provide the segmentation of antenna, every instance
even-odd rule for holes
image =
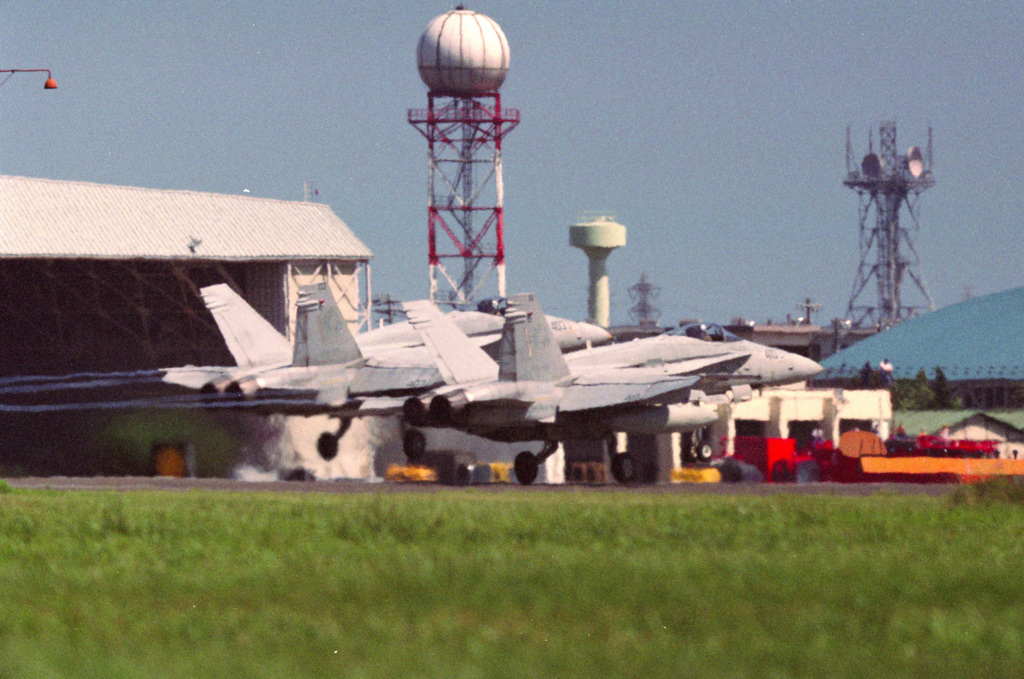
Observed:
[[[657,298],[662,288],[652,284],[648,281],[646,272],[641,275],[640,281],[628,289],[629,297],[637,303],[629,311],[630,317],[638,326],[647,327],[657,325],[662,311],[652,303]]]
[[[402,302],[392,297],[386,293],[372,299],[373,308],[374,312],[386,319],[386,324],[389,325],[395,322],[395,318],[406,314],[402,309]]]
[[[869,325],[886,328],[917,315],[922,306],[906,304],[902,298],[904,275],[909,276],[922,297],[927,311],[935,308],[920,267],[920,261],[907,229],[900,224],[900,212],[905,207],[916,231],[919,227],[916,206],[919,195],[934,185],[931,169],[932,135],[929,126],[927,160],[920,148],[912,145],[904,156],[897,153],[896,123],[891,121],[879,124],[879,154],[874,153],[873,134],[869,132],[869,150],[861,162],[860,171],[849,172],[843,184],[857,193],[860,198],[860,262],[847,311],[847,318],[857,327]],[[858,304],[858,300],[872,278],[877,283],[877,305]],[[903,247],[909,252],[910,258],[904,254]],[[848,166],[850,151],[848,142]]]
[[[796,307],[804,311],[803,318],[803,325],[812,325],[812,313],[818,311],[822,308],[822,304],[813,302],[808,296],[802,303],[798,303]]]
[[[303,181],[303,201],[308,202],[317,198],[319,194],[318,190],[310,181]]]

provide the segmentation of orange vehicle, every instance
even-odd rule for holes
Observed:
[[[839,454],[835,455],[834,480],[842,482],[962,483],[970,483],[995,476],[1024,475],[1024,460],[998,459],[995,441],[954,441],[924,435],[915,439],[893,439],[885,443],[872,432],[850,431],[840,437]]]

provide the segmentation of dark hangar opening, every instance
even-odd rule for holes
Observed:
[[[242,265],[187,264],[150,261],[45,260],[8,260],[0,264],[0,375],[57,374],[153,369],[179,365],[232,365],[232,360],[209,312],[205,309],[198,291],[203,285],[246,280]]]

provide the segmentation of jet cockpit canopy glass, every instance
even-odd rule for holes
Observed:
[[[494,315],[504,315],[507,308],[507,299],[499,297],[497,298],[488,298],[481,300],[477,303],[476,310],[479,312]]]
[[[718,324],[711,324],[695,323],[679,327],[669,331],[668,335],[680,336],[684,336],[712,342],[735,342],[741,339]]]

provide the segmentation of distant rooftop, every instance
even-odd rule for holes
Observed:
[[[856,375],[866,361],[876,369],[881,361],[887,358],[893,364],[895,378],[912,378],[922,369],[932,378],[936,367],[940,367],[948,379],[954,381],[987,380],[1024,380],[1024,342],[1020,339],[1024,324],[1024,286],[954,304],[907,321],[859,342],[821,361],[824,370],[815,380],[819,381]]]
[[[247,196],[140,188],[0,175],[0,258],[191,259],[224,260],[301,260],[305,259],[368,260],[373,254],[327,205],[310,202],[272,200]]]

